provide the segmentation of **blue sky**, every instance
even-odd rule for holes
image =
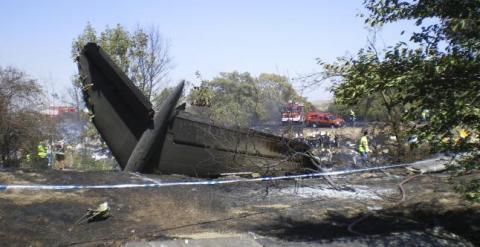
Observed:
[[[48,90],[62,94],[70,84],[70,78],[76,71],[76,66],[70,57],[72,40],[82,32],[87,22],[91,23],[98,32],[104,29],[106,25],[113,26],[119,23],[131,30],[138,26],[157,26],[164,37],[170,41],[174,67],[170,74],[171,86],[183,79],[195,81],[195,71],[199,70],[204,79],[210,79],[219,73],[236,70],[242,72],[248,71],[254,75],[264,72],[281,74],[291,77],[301,76],[319,70],[314,58],[320,58],[325,61],[332,61],[337,57],[354,53],[366,44],[367,31],[362,19],[356,15],[363,11],[362,0],[331,1],[326,0],[256,1],[247,0],[237,1],[204,0],[152,1],[145,0],[129,1],[110,0],[98,1],[83,0],[79,1],[57,0],[1,0],[0,5],[0,66],[14,66],[23,70],[41,82]],[[399,33],[404,29],[413,30],[413,25],[404,22],[383,27],[378,42],[380,46],[391,45],[397,41],[407,39]],[[305,90],[304,95],[314,100],[326,99],[332,96],[322,88]]]

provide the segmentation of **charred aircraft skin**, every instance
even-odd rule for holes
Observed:
[[[173,92],[165,101],[157,112],[153,110],[151,104],[140,91],[114,63],[102,49],[95,43],[88,43],[83,49],[77,60],[83,87],[84,98],[91,113],[91,120],[111,150],[122,170],[127,171],[145,173],[181,174],[200,177],[210,177],[229,172],[254,172],[266,175],[278,173],[294,172],[306,166],[310,166],[309,161],[299,157],[292,159],[290,155],[296,152],[304,152],[309,148],[306,144],[280,137],[248,129],[232,129],[214,125],[196,116],[191,115],[176,106],[182,92],[184,83],[180,83]]]

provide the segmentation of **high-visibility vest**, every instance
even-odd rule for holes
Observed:
[[[360,153],[367,152],[369,151],[368,144],[368,140],[366,136],[362,136],[359,142],[358,149],[358,150]]]
[[[459,131],[459,135],[461,139],[462,138],[464,139],[468,137],[468,132],[464,129],[463,128]]]
[[[37,153],[39,158],[46,158],[47,156],[47,151],[45,146],[41,144],[39,144],[37,148]]]

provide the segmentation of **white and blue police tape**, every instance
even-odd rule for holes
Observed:
[[[30,185],[14,184],[0,184],[0,190],[63,190],[86,189],[112,189],[135,188],[155,188],[160,187],[183,186],[206,185],[229,184],[235,183],[256,182],[299,179],[313,178],[325,176],[344,175],[355,173],[394,168],[409,166],[412,164],[398,164],[396,165],[391,165],[368,168],[335,171],[315,173],[292,175],[269,177],[263,177],[247,179],[214,180],[198,181],[161,182],[138,184],[123,184],[89,185],[48,185],[34,184]]]

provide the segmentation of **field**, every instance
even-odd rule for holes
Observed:
[[[321,179],[259,183],[243,183],[209,186],[184,186],[157,188],[80,190],[56,191],[10,190],[0,191],[0,246],[120,246],[130,244],[137,246],[147,246],[148,240],[158,244],[200,240],[207,241],[207,247],[222,239],[240,240],[267,246],[435,246],[475,246],[480,244],[480,205],[467,202],[454,191],[454,186],[479,176],[474,174],[455,178],[449,182],[448,174],[435,174],[416,177],[404,185],[406,200],[400,203],[401,195],[398,189],[398,183],[410,175],[403,169],[389,170],[387,174],[380,172],[331,177],[341,189],[334,190]],[[144,183],[194,180],[183,176],[144,176],[122,172],[30,171],[1,171],[0,184],[107,184]],[[90,208],[94,208],[104,201],[110,204],[110,217],[105,220],[75,225],[76,221]]]

